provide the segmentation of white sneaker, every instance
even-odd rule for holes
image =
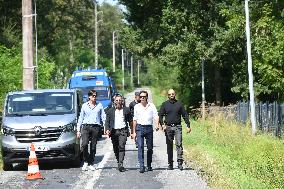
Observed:
[[[89,165],[88,167],[91,171],[95,171],[96,169],[94,165]]]
[[[85,162],[82,167],[82,171],[86,171],[88,166],[88,163]]]

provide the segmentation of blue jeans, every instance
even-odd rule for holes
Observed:
[[[153,126],[151,125],[143,125],[137,124],[136,131],[137,140],[138,146],[138,159],[140,166],[140,168],[144,167],[144,138],[146,139],[147,151],[147,167],[151,167],[153,151]]]

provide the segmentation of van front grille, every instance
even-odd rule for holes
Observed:
[[[48,128],[46,129],[40,129],[40,131],[32,130],[16,130],[15,132],[15,136],[18,142],[23,143],[42,142],[47,142],[56,141],[60,136],[63,130],[62,128]]]

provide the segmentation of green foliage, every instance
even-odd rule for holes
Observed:
[[[119,0],[128,8],[127,19],[130,23],[123,31],[124,37],[122,41],[126,47],[146,60],[148,68],[147,70],[164,70],[163,67],[166,66],[171,68],[175,67],[176,72],[167,71],[160,74],[165,78],[169,78],[168,82],[178,87],[178,91],[185,95],[182,96],[183,101],[190,105],[198,105],[201,100],[201,61],[204,60],[205,66],[205,79],[206,101],[211,102],[218,101],[222,104],[232,103],[242,98],[247,99],[249,95],[248,84],[245,25],[244,3],[238,0],[214,1],[195,1],[190,0],[180,1],[175,0],[138,2],[127,0]],[[255,94],[258,100],[283,100],[283,90],[284,86],[283,81],[283,62],[284,58],[283,49],[283,2],[275,0],[271,1],[266,0],[264,1],[249,1],[250,9],[251,32],[252,46],[254,80]],[[159,80],[156,83],[152,76],[160,73],[148,72],[147,78],[151,78],[151,84],[158,85],[167,82]],[[170,80],[172,77],[177,78],[178,82],[175,80]],[[150,62],[158,62],[156,66]]]
[[[253,136],[249,127],[231,123],[219,117],[215,117],[206,121],[205,123],[199,122],[193,122],[192,125],[193,132],[189,135],[184,136],[184,143],[188,152],[188,158],[201,165],[207,176],[211,187],[216,188],[282,188],[284,184],[283,175],[284,177],[284,145],[282,141],[266,134],[260,134],[256,136]]]
[[[2,106],[4,98],[7,92],[11,91],[22,90],[22,71],[23,73],[22,64],[22,53],[21,46],[14,47],[10,49],[0,45],[0,66],[2,70],[0,74],[0,82],[3,84],[0,90],[0,105]],[[39,88],[53,88],[56,86],[54,78],[60,76],[54,74],[56,67],[55,63],[52,59],[44,49],[39,51],[38,74]]]
[[[0,46],[0,65],[1,69],[0,76],[0,81],[1,85],[0,92],[0,102],[1,108],[3,104],[3,100],[7,92],[10,91],[20,90],[22,86],[22,63],[21,65],[22,59],[22,55],[20,47],[16,47],[9,49],[1,45]]]

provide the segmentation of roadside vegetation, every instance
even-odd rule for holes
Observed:
[[[251,133],[251,128],[247,125],[242,125],[223,118],[221,115],[204,120],[205,122],[191,119],[192,132],[188,135],[184,129],[183,135],[183,144],[186,152],[185,157],[189,165],[197,171],[206,181],[211,188],[222,189],[244,188],[267,189],[281,189],[284,185],[284,142],[268,134],[258,133],[255,137]],[[157,88],[152,88],[154,103],[159,108],[161,104],[166,99],[166,95]]]
[[[220,117],[208,119],[203,123],[202,121],[191,121],[193,130],[189,137],[184,137],[184,144],[187,151],[186,158],[194,164],[196,169],[205,177],[210,187],[219,189],[224,188],[246,188],[281,189],[284,185],[284,145],[283,141],[267,134],[259,134],[256,136],[252,136],[249,126],[241,125],[224,120],[220,115]]]

